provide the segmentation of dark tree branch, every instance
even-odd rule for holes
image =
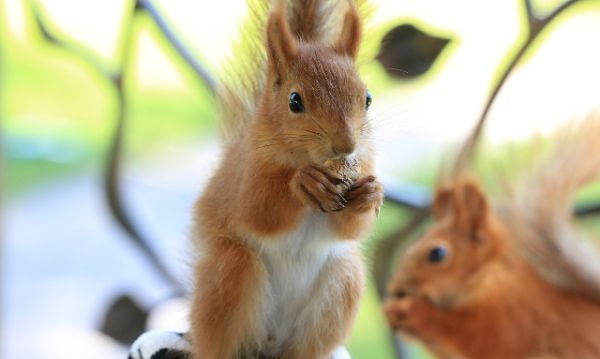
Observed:
[[[424,209],[428,208],[430,201],[429,195],[427,193],[427,189],[415,186],[399,188],[390,184],[385,184],[385,198],[387,202],[412,210]]]
[[[429,208],[425,208],[412,211],[411,216],[407,223],[401,228],[389,236],[381,240],[378,244],[374,252],[373,275],[380,298],[385,298],[386,294],[386,285],[389,278],[390,268],[397,248],[399,244],[403,244],[419,227],[430,216]]]
[[[42,17],[40,8],[35,0],[30,0],[29,3],[34,19],[36,25],[45,40],[52,44],[62,48],[74,54],[90,65],[105,78],[112,82],[112,80],[116,74],[112,71],[93,54],[82,47],[59,38],[58,36],[54,35],[53,31],[49,29]]]
[[[453,174],[456,175],[462,172],[465,168],[472,160],[479,142],[484,125],[490,110],[503,86],[521,60],[524,55],[529,49],[543,29],[545,29],[549,23],[573,5],[582,0],[568,0],[543,19],[539,20],[535,17],[530,0],[524,0],[529,25],[527,38],[519,48],[517,52],[508,65],[502,72],[500,79],[495,85],[474,128],[461,149],[458,156],[453,169]]]
[[[374,255],[372,273],[379,297],[382,303],[386,296],[386,288],[394,256],[396,254],[398,246],[406,242],[424,222],[429,217],[429,210],[425,208],[412,211],[411,216],[406,225],[391,235],[380,241],[376,247]],[[404,359],[408,358],[407,354],[401,342],[395,334],[390,329],[389,333],[396,357],[399,359]]]
[[[174,295],[182,295],[184,291],[182,286],[160,259],[136,226],[126,210],[122,198],[120,182],[120,172],[128,105],[123,82],[125,70],[128,64],[132,48],[133,22],[138,10],[136,6],[131,16],[124,24],[121,56],[117,70],[112,71],[89,52],[82,47],[61,39],[52,32],[43,21],[39,7],[35,0],[31,0],[30,5],[37,26],[47,41],[76,55],[89,64],[109,82],[114,86],[117,97],[117,103],[114,132],[109,147],[104,179],[104,190],[108,205],[115,220],[144,254],[152,266],[169,285],[173,286],[175,291]]]
[[[600,204],[596,203],[596,204],[582,206],[578,207],[575,211],[576,216],[581,218],[600,214]]]
[[[214,93],[216,86],[216,81],[208,71],[198,62],[189,49],[185,47],[164,19],[155,6],[152,0],[137,0],[137,7],[146,10],[165,37],[185,62],[190,66],[197,76],[203,83],[205,85]]]
[[[172,285],[175,289],[174,295],[179,296],[185,293],[179,280],[173,276],[169,270],[154,251],[145,237],[134,223],[127,211],[123,199],[120,174],[123,154],[125,132],[128,115],[128,103],[124,87],[124,78],[132,50],[133,25],[135,17],[139,10],[135,7],[130,19],[124,25],[121,49],[120,70],[112,80],[116,90],[118,103],[115,126],[109,149],[105,170],[104,185],[105,195],[113,216],[128,235],[139,247],[154,267],[158,271],[168,284]]]

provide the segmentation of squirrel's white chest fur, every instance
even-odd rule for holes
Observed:
[[[277,238],[257,241],[257,250],[266,270],[265,287],[265,298],[262,316],[265,333],[267,337],[266,351],[276,353],[294,333],[301,316],[306,315],[305,311],[316,310],[318,298],[314,298],[317,283],[327,264],[331,260],[349,255],[352,247],[357,245],[352,241],[345,241],[337,237],[331,226],[328,215],[311,211],[305,215],[304,219],[298,227],[293,231]]]

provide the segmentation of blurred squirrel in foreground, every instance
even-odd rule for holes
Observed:
[[[563,131],[552,155],[527,177],[523,185],[513,192],[509,199],[493,209],[478,183],[473,179],[461,178],[438,188],[433,205],[434,225],[405,252],[389,288],[390,298],[385,302],[384,310],[391,326],[400,333],[406,333],[420,339],[438,358],[487,359],[523,359],[560,358],[585,359],[600,358],[600,254],[574,227],[572,220],[572,203],[577,190],[600,177],[600,119],[597,115],[578,125],[573,124]]]
[[[373,174],[373,163],[366,113],[372,99],[357,72],[355,63],[361,38],[361,22],[356,5],[349,1],[311,0],[274,1],[261,32],[266,28],[266,42],[263,46],[263,33],[246,38],[248,53],[236,55],[232,62],[231,81],[222,87],[217,96],[222,112],[222,121],[227,128],[223,160],[196,203],[192,239],[198,247],[195,288],[191,316],[191,338],[195,359],[261,358],[312,359],[349,358],[342,346],[352,327],[363,289],[363,264],[357,239],[366,233],[375,219],[383,198],[381,186]],[[263,10],[253,7],[255,15]]]

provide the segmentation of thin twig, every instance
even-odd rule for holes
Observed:
[[[137,0],[137,6],[146,10],[167,40],[173,47],[181,57],[192,69],[200,80],[214,93],[217,82],[212,76],[196,59],[191,52],[179,39],[158,10],[157,9],[152,0]]]
[[[590,205],[587,205],[578,207],[575,211],[576,216],[581,218],[600,214],[600,204],[594,204]]]
[[[62,48],[74,54],[90,65],[105,78],[112,82],[115,74],[110,68],[100,61],[93,54],[82,47],[59,38],[49,29],[41,14],[40,8],[35,0],[30,0],[29,5],[33,14],[35,23],[45,40],[52,44]]]
[[[472,160],[479,142],[484,125],[490,110],[503,86],[508,78],[512,73],[524,55],[542,31],[555,18],[573,5],[582,0],[568,0],[543,19],[537,19],[534,14],[529,0],[524,0],[527,13],[528,23],[528,35],[525,41],[519,48],[517,52],[508,65],[503,71],[500,79],[494,86],[493,90],[485,105],[481,114],[474,128],[460,151],[451,174],[455,175],[460,174]]]

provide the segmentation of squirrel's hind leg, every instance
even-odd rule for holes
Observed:
[[[252,345],[261,340],[263,336],[259,323],[260,307],[260,300],[263,291],[262,286],[264,274],[263,266],[253,250],[247,247],[243,241],[225,237],[219,237],[210,243],[209,249],[204,258],[199,263],[196,270],[196,287],[193,298],[191,316],[191,330],[190,337],[193,344],[195,358],[208,359],[230,359],[238,357],[248,350],[253,350]]]

